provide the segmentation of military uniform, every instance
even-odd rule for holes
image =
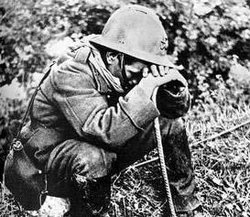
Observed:
[[[164,86],[160,87],[157,97],[159,104],[158,108],[146,95],[142,89],[137,85],[127,92],[119,91],[110,77],[105,76],[109,73],[102,60],[98,49],[86,40],[75,47],[67,56],[62,56],[52,68],[49,75],[42,85],[35,98],[28,124],[21,130],[21,139],[24,145],[24,150],[30,159],[42,172],[38,175],[43,177],[42,190],[46,189],[48,195],[70,198],[75,216],[85,216],[100,215],[108,210],[111,176],[139,159],[155,147],[156,143],[154,135],[153,120],[159,116],[163,142],[170,179],[175,195],[180,196],[176,200],[177,209],[192,209],[192,203],[180,198],[187,198],[193,193],[194,187],[193,173],[185,126],[182,116],[187,112],[190,104],[190,98],[187,87],[182,88],[181,91],[173,92]],[[30,209],[39,207],[37,199],[29,203]]]

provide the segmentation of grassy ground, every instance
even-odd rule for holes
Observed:
[[[199,141],[209,138],[243,123],[250,119],[250,111],[249,102],[250,98],[249,91],[245,86],[237,85],[231,82],[229,90],[223,82],[217,82],[218,90],[204,93],[204,100],[192,109],[187,117],[187,127],[193,159],[193,164],[197,181],[198,190],[197,195],[203,204],[204,209],[208,216],[216,216],[243,217],[250,216],[250,157],[249,153],[250,147],[250,124],[245,125],[224,135],[200,144]],[[127,170],[118,178],[114,184],[114,197],[113,206],[117,216],[161,216],[165,206],[164,191],[164,187],[159,169],[159,164],[155,162],[143,167],[137,168],[134,170],[131,168]]]
[[[250,118],[250,110],[249,105],[250,97],[249,90],[242,87],[232,85],[230,90],[226,89],[224,83],[219,83],[217,91],[209,91],[204,94],[204,100],[196,105],[189,113],[187,117],[187,127],[193,159],[193,164],[196,177],[198,190],[197,195],[202,202],[204,209],[208,216],[214,216],[245,217],[250,215],[250,159],[249,155],[250,141],[250,124],[246,125],[215,139],[202,143],[196,143],[199,141],[238,125],[242,123]],[[144,217],[151,216],[161,216],[166,205],[163,181],[161,175],[158,162],[156,161],[140,167],[129,168],[115,178],[112,187],[112,208],[110,212],[111,216],[121,217],[126,216]],[[0,216],[20,216],[22,215],[13,199],[6,189],[2,188],[2,192],[0,200]],[[155,157],[157,153],[153,152],[144,159]]]

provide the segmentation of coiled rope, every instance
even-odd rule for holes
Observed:
[[[166,193],[171,216],[173,217],[177,217],[174,206],[172,196],[171,194],[169,181],[167,171],[164,154],[161,135],[159,119],[157,116],[154,120],[154,126],[156,139],[158,152],[160,162],[161,170],[163,176]],[[156,101],[156,97],[158,89],[156,87],[153,93],[152,99],[155,105],[156,106],[157,106]]]

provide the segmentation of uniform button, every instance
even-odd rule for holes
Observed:
[[[110,95],[107,95],[108,100],[110,97]]]

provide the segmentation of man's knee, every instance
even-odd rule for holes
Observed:
[[[160,117],[160,123],[162,135],[166,135],[164,136],[171,135],[179,135],[184,132],[185,133],[186,133],[186,129],[185,122],[183,118],[169,119],[168,119],[164,117]]]
[[[72,169],[74,174],[83,175],[88,177],[89,178],[97,178],[102,177],[107,175],[111,172],[113,164],[116,159],[116,154],[112,152],[109,152],[105,150],[89,144],[87,143],[81,143],[81,145],[79,145],[78,150],[73,161],[73,167]]]
[[[72,184],[72,180],[74,180],[76,174],[89,179],[93,179],[105,176],[109,174],[112,168],[112,165],[116,159],[116,154],[111,152],[106,151],[88,143],[75,140],[68,140],[63,143],[57,146],[51,153],[48,165],[48,186],[51,191],[62,192],[68,192],[68,190]]]

